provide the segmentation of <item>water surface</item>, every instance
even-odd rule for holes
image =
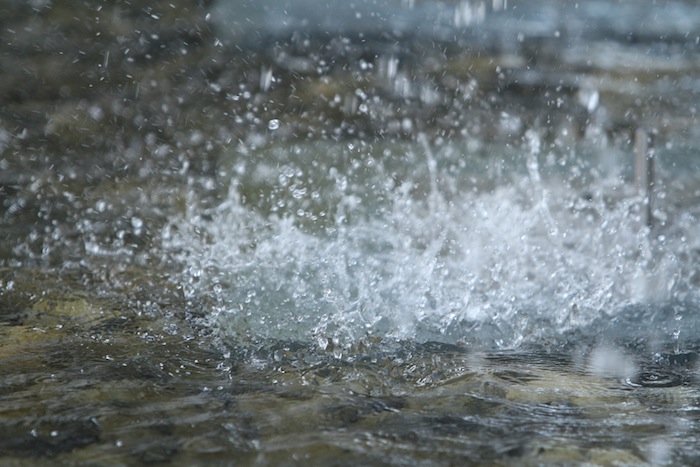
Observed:
[[[0,457],[14,463],[357,464],[692,464],[697,462],[698,258],[698,37],[694,29],[700,10],[693,2],[494,2],[362,1],[340,6],[302,2],[182,2],[141,6],[118,2],[1,2],[0,104],[0,406]],[[633,137],[639,127],[655,135],[655,188],[651,199],[653,227],[644,218],[648,201],[633,184]]]

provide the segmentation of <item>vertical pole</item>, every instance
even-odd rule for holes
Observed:
[[[638,192],[643,200],[643,220],[650,229],[653,228],[654,221],[653,216],[654,165],[654,132],[645,128],[640,127],[635,130],[634,141],[635,163],[635,182]]]

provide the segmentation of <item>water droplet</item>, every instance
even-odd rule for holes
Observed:
[[[279,129],[280,125],[280,121],[277,119],[271,119],[268,123],[268,129],[272,131]]]
[[[581,88],[578,92],[578,100],[587,110],[590,113],[594,112],[598,107],[600,99],[599,90],[592,88]]]
[[[144,224],[143,220],[140,218],[135,216],[131,218],[131,224],[135,231],[138,232],[143,228]]]

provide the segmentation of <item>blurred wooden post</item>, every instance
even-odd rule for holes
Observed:
[[[654,131],[640,127],[635,130],[634,139],[635,165],[635,183],[638,191],[643,200],[643,220],[650,229],[653,228],[653,201],[654,179]]]

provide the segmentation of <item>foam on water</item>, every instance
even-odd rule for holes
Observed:
[[[692,294],[694,238],[698,238],[694,214],[685,209],[658,208],[656,215],[666,220],[651,235],[641,218],[641,202],[626,178],[625,152],[608,147],[602,156],[593,151],[542,152],[537,135],[530,132],[523,148],[478,146],[467,141],[434,145],[421,136],[416,143],[350,143],[316,142],[254,150],[234,150],[229,197],[213,210],[193,209],[168,242],[188,267],[184,284],[190,297],[215,296],[217,302],[202,323],[233,342],[273,339],[351,344],[365,338],[431,340],[509,347],[540,341],[611,318],[633,305],[687,301]]]

